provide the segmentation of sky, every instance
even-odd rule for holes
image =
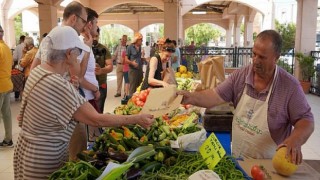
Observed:
[[[295,23],[296,19],[297,9],[297,4],[296,0],[274,0],[275,10],[275,17],[280,23],[293,22]]]

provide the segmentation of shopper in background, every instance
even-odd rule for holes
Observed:
[[[122,56],[123,52],[126,52],[127,44],[127,35],[123,35],[121,39],[121,44],[117,46],[117,47],[114,54],[112,59],[115,61],[116,61],[116,67],[117,85],[117,91],[114,97],[120,97],[121,95],[122,87],[123,77],[124,79],[123,70],[123,61]]]
[[[171,40],[167,39],[161,47],[160,51],[158,54],[151,58],[147,68],[143,83],[142,82],[141,90],[144,90],[150,87],[153,88],[163,87],[167,87],[169,84],[163,81],[162,80],[162,72],[168,67],[168,63],[172,55],[175,51],[175,48]]]
[[[98,105],[98,101],[100,97],[99,85],[95,74],[96,62],[92,49],[89,53],[83,51],[79,57],[78,55],[78,60],[80,63],[79,77],[80,87],[83,90],[84,96],[97,112],[100,112]],[[87,148],[87,140],[93,141],[95,137],[100,135],[101,133],[99,129],[95,127],[91,127],[80,122],[75,129],[72,136],[70,141],[69,152],[69,156],[70,160],[76,160],[77,156],[76,155]],[[97,27],[98,14],[93,10],[87,7],[86,8],[87,16],[87,20],[86,25],[83,32],[81,33],[80,38],[81,41],[85,42],[86,37],[93,37],[97,36],[97,31],[98,25]],[[93,46],[88,46],[91,48]]]
[[[19,62],[23,56],[24,54],[24,43],[25,37],[23,34],[22,37],[21,35],[19,39],[19,43],[16,47],[13,53],[13,56],[14,66],[19,64]]]
[[[149,42],[146,42],[146,45],[143,49],[143,56],[146,60],[146,62],[149,62],[151,57],[150,58],[151,47],[149,46]]]
[[[63,17],[62,26],[69,26],[73,28],[77,31],[78,35],[80,35],[80,33],[84,31],[87,23],[87,13],[85,7],[80,3],[76,1],[71,1],[65,8],[63,13]],[[43,47],[42,43],[40,43],[39,49],[31,66],[31,70],[42,63],[46,61],[46,59],[42,58],[41,57],[42,49],[47,47]],[[87,35],[85,36],[84,42],[90,47],[92,46],[92,38]],[[80,67],[79,69],[71,70],[73,74],[74,75],[79,76]]]
[[[12,137],[12,121],[10,103],[10,93],[13,88],[13,85],[11,79],[11,71],[13,63],[13,59],[12,54],[10,48],[6,45],[4,41],[3,42],[4,31],[1,25],[0,26],[0,117],[3,121],[5,133],[4,141],[0,142],[0,147],[5,147],[3,146],[11,147],[13,146]]]
[[[99,42],[100,29],[98,27],[97,32],[98,33],[93,39],[93,45],[92,49],[96,63],[95,74],[96,74],[96,78],[98,81],[99,85],[100,97],[98,101],[98,107],[100,112],[103,113],[104,109],[104,106],[107,95],[107,74],[113,71],[113,66],[111,58],[111,54],[109,50],[105,46],[100,43]]]
[[[90,51],[90,49],[80,41],[76,31],[72,28],[68,26],[60,26],[54,28],[43,41],[46,45],[45,54],[47,61],[38,66],[32,71],[26,84],[25,91],[21,106],[19,124],[21,128],[19,135],[17,144],[14,151],[14,173],[15,179],[47,179],[49,175],[63,166],[68,159],[68,148],[70,137],[78,121],[92,126],[103,127],[117,127],[129,124],[138,124],[146,128],[153,124],[153,116],[144,114],[129,116],[120,116],[108,114],[99,114],[86,99],[81,96],[73,85],[62,76],[69,71],[68,66],[79,66],[77,59],[81,51]]]
[[[34,46],[34,42],[33,38],[30,37],[26,37],[24,42],[25,46],[25,50],[26,52],[22,59],[20,61],[20,66],[24,68],[24,69],[25,83],[30,73],[30,68],[32,64],[34,58],[38,50],[38,48]]]
[[[126,56],[126,63],[130,64],[129,65],[129,81],[130,85],[129,96],[131,97],[136,91],[137,87],[141,84],[143,77],[143,68],[142,70],[143,63],[141,50],[141,46],[143,41],[143,37],[141,33],[136,33],[132,42],[132,44],[127,47]]]
[[[172,56],[171,60],[172,64],[171,65],[174,71],[178,71],[176,70],[180,67],[181,57],[180,50],[178,46],[177,47],[177,42],[174,40],[172,40],[172,42],[174,45],[175,49],[175,53],[172,54]]]
[[[124,96],[123,100],[125,101],[129,100],[130,96],[129,98],[129,90],[130,86],[129,79],[129,66],[126,62],[125,59],[126,53],[125,50],[122,54],[123,66],[123,75],[125,84],[124,85]]]
[[[19,43],[16,47],[13,53],[13,59],[14,63],[13,68],[16,68],[20,70],[21,71],[23,71],[23,67],[22,69],[19,65],[20,61],[22,58],[24,54],[24,43],[25,37],[23,34],[19,39]],[[18,101],[20,97],[20,91],[16,91],[14,92],[15,96],[15,100]],[[15,82],[19,85],[23,86],[23,82]],[[20,81],[23,81],[23,78],[21,78],[22,80]],[[20,87],[22,88],[24,87]],[[19,89],[18,87],[17,89]]]
[[[314,118],[304,93],[298,80],[283,69],[276,65],[281,53],[282,39],[278,32],[271,30],[265,30],[258,35],[256,39],[252,50],[253,54],[253,64],[250,65],[236,71],[229,76],[227,80],[214,89],[191,93],[187,92],[178,92],[184,95],[182,103],[195,105],[208,108],[227,102],[233,102],[235,109],[232,127],[232,152],[235,157],[244,157],[262,159],[268,159],[272,158],[277,148],[287,146],[287,156],[291,154],[291,163],[300,164],[302,160],[301,146],[308,140],[314,129]]]

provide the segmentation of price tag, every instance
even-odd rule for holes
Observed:
[[[219,162],[224,156],[226,153],[226,152],[213,132],[211,134],[205,141],[201,146],[199,149],[200,153],[205,160],[206,158],[206,162],[208,165],[209,169],[213,169]]]

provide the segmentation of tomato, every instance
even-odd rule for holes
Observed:
[[[145,103],[143,101],[142,103],[141,101],[140,106],[143,107]]]
[[[146,100],[147,94],[145,92],[141,92],[138,97],[141,101],[145,102]]]
[[[147,90],[148,94],[149,94],[152,89],[153,88],[148,88]]]
[[[251,173],[253,180],[264,180],[265,178],[265,174],[263,170],[262,170],[260,166],[256,165],[254,165],[251,169]]]

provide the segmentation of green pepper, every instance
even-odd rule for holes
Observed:
[[[154,157],[155,160],[160,162],[164,162],[163,161],[165,157],[164,155],[160,150]]]
[[[163,126],[160,126],[160,129],[168,135],[172,134],[170,132],[170,127],[165,125],[161,125]]]
[[[158,141],[160,141],[166,138],[166,136],[167,136],[165,132],[164,132],[160,134],[158,138]]]

